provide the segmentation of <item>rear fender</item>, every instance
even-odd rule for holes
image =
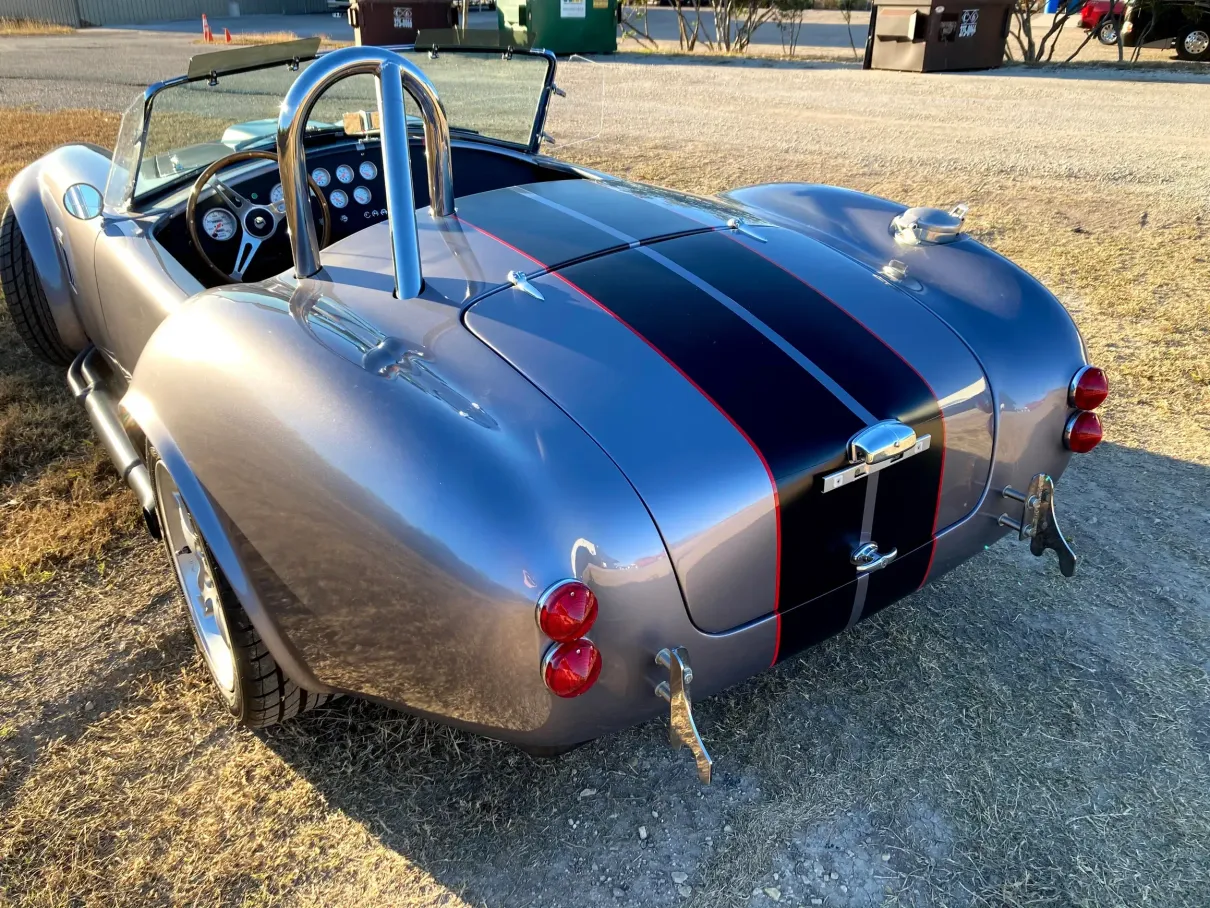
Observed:
[[[433,280],[425,298],[408,300],[360,281],[277,280],[203,292],[159,324],[138,361],[124,404],[159,450],[250,617],[287,673],[304,688],[342,691],[386,702],[491,736],[539,744],[574,743],[631,723],[662,708],[653,692],[654,653],[674,641],[691,646],[703,690],[733,682],[769,664],[773,646],[772,621],[737,638],[708,638],[691,627],[664,545],[640,499],[618,469],[582,429],[459,323],[461,302],[439,298]],[[584,579],[597,591],[602,613],[591,635],[606,657],[601,678],[587,696],[570,702],[551,696],[541,681],[540,661],[549,643],[535,622],[535,603],[544,589],[568,576]]]
[[[57,330],[65,346],[78,353],[91,340],[104,343],[104,334],[93,262],[93,250],[103,222],[101,216],[85,222],[68,214],[63,207],[64,192],[72,185],[85,182],[103,191],[110,166],[108,152],[93,145],[65,145],[54,150],[18,173],[8,188],[9,201],[26,243],[42,286]]]
[[[269,615],[237,552],[226,522],[192,469],[160,415],[153,400],[133,388],[122,399],[122,406],[146,437],[168,469],[214,558],[237,598],[280,667],[294,683],[313,693],[328,693],[334,690],[318,680]]]

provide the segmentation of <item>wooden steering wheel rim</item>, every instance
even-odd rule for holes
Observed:
[[[197,226],[196,209],[200,193],[207,183],[222,169],[247,160],[262,159],[277,162],[279,158],[275,152],[260,150],[238,151],[225,156],[209,165],[199,176],[192,188],[188,199],[186,211],[187,226],[194,246],[206,264],[227,283],[235,280],[232,275],[222,271],[212,260],[201,244]],[[323,218],[323,228],[320,244],[321,248],[327,246],[330,240],[331,226],[331,213],[329,205],[318,184],[308,174],[307,179],[309,187],[319,201]],[[241,236],[245,229],[241,216],[236,217],[240,226]]]

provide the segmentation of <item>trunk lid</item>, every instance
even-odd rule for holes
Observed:
[[[667,545],[693,621],[703,632],[722,632],[770,614],[803,606],[856,580],[853,552],[869,540],[912,558],[922,583],[936,532],[970,514],[987,483],[991,453],[990,395],[979,363],[957,337],[922,307],[857,263],[794,231],[764,225],[738,230],[725,227],[735,209],[656,191],[584,181],[546,184],[459,200],[459,218],[534,261],[529,284],[541,297],[507,286],[475,302],[466,313],[466,325],[570,414],[618,464],[645,502]],[[928,445],[870,477],[825,488],[824,478],[850,467],[849,441],[870,424],[898,419]]]

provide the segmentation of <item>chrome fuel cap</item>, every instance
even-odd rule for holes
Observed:
[[[951,242],[961,236],[965,217],[969,206],[960,204],[948,211],[930,207],[913,207],[892,219],[891,227],[897,241],[905,245],[937,244]]]

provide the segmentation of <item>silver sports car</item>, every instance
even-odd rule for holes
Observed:
[[[1066,311],[1038,281],[962,232],[965,209],[912,208],[838,187],[794,183],[754,186],[705,199],[616,179],[545,155],[548,107],[563,97],[550,53],[357,47],[318,56],[314,40],[195,56],[187,75],[148,88],[125,115],[115,150],[66,144],[25,169],[12,183],[0,238],[4,299],[33,352],[68,369],[66,378],[174,564],[197,641],[227,708],[246,725],[270,725],[342,693],[373,699],[548,754],[664,713],[673,745],[688,745],[704,781],[712,766],[693,719],[691,693],[708,696],[855,624],[1011,534],[1073,573],[1076,559],[1056,523],[1054,478],[1102,438],[1096,410],[1109,390]]]

